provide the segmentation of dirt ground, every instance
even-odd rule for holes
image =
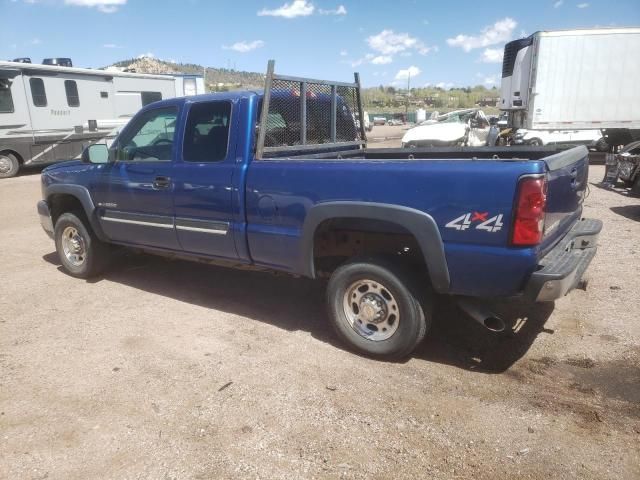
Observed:
[[[441,301],[430,336],[411,359],[396,363],[375,361],[350,353],[340,345],[324,317],[324,284],[280,276],[223,269],[144,256],[125,256],[105,276],[90,282],[72,278],[61,271],[52,241],[42,232],[34,207],[41,194],[37,172],[0,182],[0,236],[3,245],[0,284],[0,479],[298,479],[316,478],[543,479],[640,479],[640,330],[637,307],[640,296],[640,200],[595,186],[603,177],[604,167],[591,167],[591,183],[584,214],[604,220],[599,252],[589,270],[589,291],[576,291],[553,304],[530,305],[516,301],[494,305],[510,325],[508,335],[492,335],[460,313],[450,301]]]

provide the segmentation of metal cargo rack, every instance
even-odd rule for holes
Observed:
[[[269,60],[268,65],[256,149],[256,159],[280,152],[301,152],[321,149],[326,150],[348,147],[360,149],[366,145],[366,136],[364,126],[359,73],[354,73],[354,83],[329,81],[280,75],[274,74],[275,60]],[[284,117],[296,119],[285,123]]]

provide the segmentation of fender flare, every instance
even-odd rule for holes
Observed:
[[[412,208],[389,204],[380,203],[349,201],[318,203],[308,211],[301,231],[301,256],[299,260],[299,268],[303,275],[312,278],[316,277],[314,262],[314,238],[316,230],[321,223],[327,220],[339,218],[355,218],[386,221],[403,227],[415,237],[424,257],[433,287],[439,293],[445,293],[449,290],[450,280],[442,239],[437,225],[433,217],[424,212]]]
[[[54,195],[71,195],[79,200],[95,234],[102,241],[106,241],[108,240],[101,227],[96,215],[96,209],[88,189],[84,186],[68,184],[53,184],[46,187],[45,192],[45,196],[47,203],[51,204],[51,197]]]

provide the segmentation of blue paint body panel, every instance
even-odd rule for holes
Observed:
[[[107,226],[105,232],[111,241],[131,245],[148,246],[200,256],[258,265],[296,274],[305,274],[303,235],[310,210],[329,202],[360,202],[405,207],[428,214],[437,226],[450,278],[447,293],[476,296],[505,296],[519,294],[541,259],[566,233],[580,216],[587,178],[588,161],[584,158],[552,171],[544,160],[455,158],[422,160],[354,158],[277,158],[257,160],[253,157],[260,94],[252,92],[233,92],[171,100],[149,105],[140,112],[173,104],[180,110],[175,128],[173,159],[160,165],[115,163],[98,165],[76,162],[58,164],[43,170],[43,189],[52,184],[75,184],[87,187],[94,201],[99,219],[113,209],[125,208],[133,214],[158,215],[169,218],[175,224],[173,229],[147,228],[143,225]],[[232,104],[228,153],[223,161],[211,163],[191,163],[184,161],[181,148],[189,109],[196,102],[227,101]],[[511,226],[518,181],[524,175],[546,175],[548,180],[547,233],[541,245],[531,248],[517,248],[510,245]],[[229,225],[225,233],[180,228],[181,222],[185,225]],[[171,189],[159,191],[152,187],[153,178],[159,175],[171,178]],[[494,230],[477,227],[483,222],[499,216],[502,225]],[[466,228],[455,229],[455,220],[468,213],[471,220]]]

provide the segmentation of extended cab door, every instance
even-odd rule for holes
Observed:
[[[107,236],[116,242],[169,249],[179,249],[173,221],[173,196],[174,182],[172,178],[173,165],[175,129],[179,111],[178,106],[165,106],[146,111],[136,116],[118,138],[117,143],[112,146],[115,161],[101,166],[100,171],[96,175],[92,190],[101,226]]]
[[[237,259],[238,255],[234,244],[234,214],[232,181],[235,167],[235,151],[237,128],[237,103],[227,100],[187,103],[188,108],[183,138],[183,147],[175,166],[173,177],[174,185],[174,209],[177,236],[183,251],[226,259]]]

